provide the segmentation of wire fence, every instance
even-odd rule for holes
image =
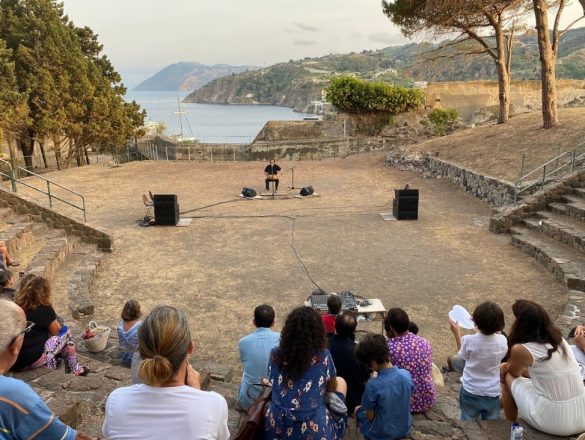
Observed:
[[[48,152],[44,154],[38,153],[33,155],[27,156],[20,154],[14,159],[4,159],[11,162],[15,168],[19,167],[28,169],[37,174],[42,174],[67,168],[78,166],[84,166],[88,164],[104,164],[113,159],[112,154],[105,153],[94,151],[89,152],[83,155],[78,162],[76,158],[72,158],[67,165],[64,158],[59,161],[54,152]],[[31,167],[27,166],[27,158],[30,161]]]

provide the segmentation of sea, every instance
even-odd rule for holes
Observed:
[[[179,110],[179,102],[187,96],[189,92],[147,91],[128,91],[125,97],[127,101],[136,101],[147,113],[146,122],[151,121],[164,123],[167,135],[178,135],[183,134],[183,138],[193,138],[205,143],[251,143],[266,122],[272,120],[302,120],[305,114],[294,112],[291,108],[267,105],[230,105],[186,103],[181,102],[180,106],[182,115],[176,114]]]

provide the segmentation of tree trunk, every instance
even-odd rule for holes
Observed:
[[[33,166],[32,155],[34,151],[34,130],[26,130],[23,137],[19,139],[18,144],[23,154],[26,169],[32,172]]]
[[[45,169],[46,168],[48,168],[48,165],[45,151],[44,144],[43,142],[40,142],[39,145],[43,161]]]
[[[85,159],[86,165],[90,165],[91,164],[90,159],[89,157],[87,148],[84,149]]]
[[[499,90],[499,109],[498,124],[502,124],[507,122],[509,118],[510,108],[510,85],[509,58],[512,55],[508,53],[508,46],[506,36],[503,31],[501,26],[499,23],[495,27],[497,50],[497,59],[495,60],[496,64]]]
[[[61,141],[56,136],[53,140],[53,146],[55,154],[56,164],[58,170],[62,170],[62,162],[61,145]]]
[[[83,166],[82,165],[80,151],[80,150],[77,146],[76,149],[75,155],[76,159],[77,165],[79,167]]]
[[[541,72],[542,92],[542,104],[543,128],[548,129],[555,127],[558,123],[556,85],[556,54],[552,47],[552,45],[548,22],[548,8],[545,0],[533,0],[538,43],[540,55]]]

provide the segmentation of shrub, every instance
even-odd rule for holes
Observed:
[[[457,121],[459,117],[457,110],[453,109],[446,109],[436,108],[429,113],[428,118],[433,130],[434,135],[444,136],[448,130],[452,129],[454,125]]]
[[[424,93],[419,89],[409,88],[397,86],[381,82],[370,82],[347,76],[343,76],[333,79],[327,89],[327,98],[334,106],[343,111],[351,113],[381,113],[396,114],[415,110],[421,107],[424,102]]]

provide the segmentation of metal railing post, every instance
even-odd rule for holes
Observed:
[[[191,147],[189,144],[188,149],[188,160],[190,163],[191,159]]]
[[[52,209],[52,197],[50,187],[50,183],[51,182],[47,181],[47,189],[49,200],[49,204]]]
[[[169,160],[168,153],[168,146],[169,145],[165,146],[166,155],[166,159],[167,161]]]
[[[233,150],[233,161],[236,162],[236,148],[234,143]]]
[[[546,164],[543,168],[542,186],[542,189],[544,189],[546,174]]]
[[[85,203],[85,199],[82,195],[81,197],[82,201],[83,213],[84,218],[84,222],[87,223],[86,208]]]

